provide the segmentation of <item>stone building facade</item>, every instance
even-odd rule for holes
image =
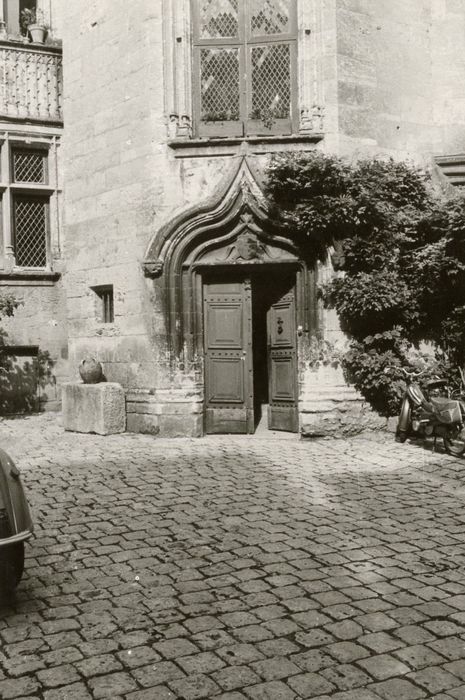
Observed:
[[[127,392],[127,429],[165,435],[199,435],[206,432],[252,432],[264,404],[269,404],[269,426],[319,435],[329,425],[343,431],[370,418],[337,371],[316,371],[311,361],[311,338],[319,333],[330,339],[341,339],[335,318],[319,309],[315,289],[329,270],[308,270],[289,241],[273,236],[263,189],[263,174],[273,152],[319,149],[353,158],[363,155],[392,156],[432,167],[434,157],[463,151],[465,131],[465,59],[461,49],[465,35],[465,9],[459,0],[422,0],[382,3],[360,0],[139,0],[127,3],[85,1],[66,5],[64,28],[66,90],[65,95],[66,271],[69,353],[72,368],[87,354],[102,360],[108,380],[120,382]]]
[[[316,369],[312,360],[312,337],[344,342],[334,317],[319,307],[316,288],[331,272],[330,268],[308,269],[290,240],[274,235],[263,187],[264,173],[273,153],[318,149],[352,158],[369,155],[407,159],[434,169],[434,159],[463,152],[465,132],[465,8],[460,0],[393,0],[388,3],[365,0],[132,0],[128,3],[105,0],[82,0],[78,3],[50,0],[62,33],[64,52],[64,132],[58,171],[64,183],[64,221],[55,270],[63,274],[48,290],[50,305],[42,321],[31,300],[15,319],[43,342],[40,333],[55,318],[59,323],[45,334],[55,356],[68,354],[68,377],[73,378],[81,358],[92,356],[103,362],[106,378],[125,388],[128,430],[164,435],[200,435],[206,432],[253,432],[260,418],[267,426],[312,435],[347,431],[373,419],[336,369]]]
[[[62,220],[61,138],[63,129],[62,110],[63,83],[62,78],[62,53],[59,28],[61,20],[60,8],[54,8],[50,0],[4,0],[0,5],[0,53],[1,75],[0,110],[0,167],[1,197],[0,293],[12,295],[20,304],[13,318],[2,319],[2,336],[0,340],[0,351],[8,368],[0,372],[0,412],[5,413],[42,408],[59,408],[59,383],[67,374],[67,345],[65,297],[62,278],[63,269],[62,254],[63,229]],[[36,14],[38,23],[46,25],[45,39],[34,40],[27,27],[24,11]]]

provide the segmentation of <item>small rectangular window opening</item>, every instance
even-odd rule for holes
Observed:
[[[97,298],[97,320],[102,323],[114,323],[114,308],[113,285],[96,286],[92,288]]]

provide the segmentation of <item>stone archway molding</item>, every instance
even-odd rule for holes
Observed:
[[[152,279],[160,278],[165,290],[165,308],[170,350],[178,356],[186,345],[186,338],[192,336],[191,320],[193,310],[188,308],[193,298],[193,273],[201,265],[227,265],[258,264],[299,261],[298,251],[291,240],[278,234],[273,234],[269,205],[263,193],[263,185],[260,175],[246,156],[240,156],[224,180],[211,197],[199,205],[188,208],[176,216],[155,233],[146,251],[142,265],[145,276]]]
[[[213,195],[200,204],[191,206],[176,216],[155,233],[146,251],[142,265],[145,276],[153,278],[179,271],[179,264],[183,264],[191,251],[196,239],[204,238],[203,234],[208,231],[223,229],[242,214],[248,213],[253,219],[253,224],[263,231],[269,224],[269,207],[262,190],[263,184],[257,171],[246,156],[241,156]],[[284,237],[274,237],[275,241],[287,249],[295,249],[292,243]]]

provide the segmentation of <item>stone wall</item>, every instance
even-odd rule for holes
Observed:
[[[204,173],[197,177],[197,186],[192,187],[193,174],[186,171],[183,162],[176,161],[166,145],[168,119],[164,105],[163,68],[162,3],[136,0],[116,11],[113,1],[100,0],[96,2],[68,3],[64,30],[66,87],[65,113],[66,247],[70,363],[75,372],[81,359],[89,355],[102,361],[107,380],[121,383],[128,392],[128,429],[157,432],[160,423],[152,404],[155,392],[172,388],[170,359],[167,355],[165,319],[162,310],[163,285],[144,278],[141,266],[146,248],[157,229],[182,205],[189,202],[189,191],[202,186]],[[114,323],[100,323],[97,310],[98,301],[93,288],[102,285],[114,285]],[[186,411],[190,414],[191,378],[179,378],[176,385],[177,400],[185,385]],[[140,396],[152,396],[142,410]],[[189,419],[178,418],[180,424]]]
[[[411,160],[427,168],[432,167],[432,155],[463,152],[465,140],[465,59],[463,51],[465,35],[465,6],[461,0],[419,0],[411,3],[395,0],[384,3],[367,0],[344,0],[336,4],[333,21],[330,11],[331,3],[326,3],[327,46],[335,39],[329,29],[334,21],[336,28],[336,51],[334,66],[337,83],[337,98],[338,132],[337,139],[325,140],[323,147],[350,158],[376,156]],[[303,433],[314,434],[330,425],[339,432],[350,431],[359,421],[361,425],[377,425],[377,420],[352,391],[345,388],[342,376],[307,371],[307,378],[302,382],[301,403]],[[331,342],[340,343],[344,341],[336,313],[320,311],[321,324],[325,338]],[[320,266],[320,281],[324,282],[333,274],[330,267]],[[325,96],[332,104],[334,91],[330,83]]]
[[[437,155],[463,153],[465,149],[465,54],[463,49],[465,33],[465,4],[460,0],[432,0],[432,15],[433,19],[432,38],[432,75],[434,91],[433,109],[435,122],[439,125],[441,138],[435,153]]]
[[[378,430],[385,429],[387,423],[386,419],[377,415],[356,391],[345,383],[341,369],[330,366],[311,367],[307,365],[303,367],[302,388],[299,403],[300,425],[300,431],[303,437],[344,437],[358,433],[364,430]]]
[[[78,3],[65,2],[62,22],[66,81],[65,109],[66,285],[70,364],[75,374],[81,358],[90,355],[103,362],[107,380],[121,383],[127,392],[128,429],[153,433],[194,435],[200,433],[203,387],[193,372],[175,366],[167,354],[164,280],[145,279],[141,267],[148,245],[161,227],[189,206],[201,205],[228,176],[236,160],[246,153],[262,171],[271,151],[307,148],[303,143],[265,144],[169,145],[177,130],[176,119],[184,119],[180,105],[176,114],[176,80],[183,83],[182,108],[189,109],[188,71],[168,70],[177,57],[189,55],[184,39],[190,36],[181,13],[175,13],[176,26],[166,28],[166,8],[175,6],[172,2],[134,0],[122,6],[108,0],[82,0]],[[426,163],[431,153],[445,151],[461,134],[446,114],[451,103],[458,111],[461,103],[454,84],[460,73],[457,67],[442,86],[439,75],[453,58],[458,41],[442,52],[440,35],[461,16],[460,2],[432,1],[375,3],[370,0],[302,0],[306,24],[299,33],[311,45],[308,55],[315,57],[315,68],[303,62],[299,69],[313,87],[304,86],[307,96],[315,95],[325,109],[325,138],[318,148],[351,156],[385,153]],[[356,399],[344,389],[340,377],[325,381],[306,374],[301,385],[301,409],[311,416],[313,396],[320,409],[331,391],[342,397],[344,406],[355,406]],[[95,287],[114,285],[114,323],[101,323]],[[321,313],[323,327],[332,339],[341,337],[334,316]],[[169,57],[164,54],[164,30],[171,32]],[[188,137],[189,113],[183,123]],[[432,66],[436,56],[442,68]],[[340,416],[346,410],[340,403]]]
[[[21,303],[13,317],[1,319],[1,330],[7,334],[2,338],[6,345],[38,346],[39,348],[43,377],[39,382],[38,396],[40,400],[40,409],[57,410],[60,405],[60,386],[67,377],[67,343],[66,310],[62,282],[44,286],[35,284],[31,286],[25,282],[0,286],[0,294],[10,293]],[[30,378],[21,368],[21,362],[19,356],[15,362],[17,369],[9,375],[3,375],[8,386],[20,393]]]
[[[141,273],[140,261],[163,202],[165,183],[159,175],[167,170],[161,144],[165,137],[162,98],[163,64],[161,50],[161,3],[133,2],[116,11],[114,3],[102,0],[97,2],[68,3],[64,33],[66,50],[65,159],[67,239],[66,243],[68,308],[71,363],[75,368],[84,355],[91,354],[103,361],[108,380],[120,382],[126,387],[157,384],[155,359],[150,341],[159,325],[154,299]],[[112,325],[99,323],[93,286],[113,284],[115,321]]]
[[[61,75],[59,50],[38,52],[36,44],[28,55],[28,45],[23,45],[13,54],[13,45],[4,42],[4,52],[10,54],[8,66],[4,55],[3,75],[9,84],[4,92],[0,130],[6,143],[19,141],[24,144],[47,143],[49,147],[48,170],[48,184],[55,190],[50,200],[49,217],[50,251],[53,273],[39,269],[23,270],[14,267],[14,260],[7,254],[11,224],[7,207],[3,205],[0,259],[0,295],[11,293],[20,303],[12,318],[0,318],[0,345],[19,346],[16,351],[6,348],[11,370],[1,375],[0,392],[0,410],[9,410],[15,404],[25,406],[23,399],[29,391],[35,390],[35,382],[38,377],[38,402],[33,405],[45,410],[58,410],[60,406],[60,386],[68,377],[66,299],[62,279],[63,267],[61,256],[63,237],[61,190],[63,186],[60,162],[60,133],[59,94],[62,88],[56,75]],[[39,0],[38,7],[44,12],[45,20],[51,25],[53,39],[60,37],[59,27],[65,0]],[[39,378],[36,373],[36,364],[27,353],[27,346],[38,348],[40,369]],[[48,69],[36,69],[37,65],[43,67],[48,56],[55,60]],[[25,68],[25,60],[34,58]]]
[[[374,3],[367,0],[346,0],[339,4],[337,13],[338,43],[337,67],[338,77],[339,124],[341,133],[341,152],[353,155],[359,152],[374,154],[388,153],[398,158],[408,158],[425,164],[430,162],[431,154],[449,153],[462,148],[465,137],[464,94],[465,64],[463,45],[465,34],[465,6],[458,0],[418,0],[408,3],[398,0],[387,3]]]
[[[169,146],[169,113],[165,104],[162,4],[136,0],[118,14],[113,3],[102,0],[97,4],[89,1],[67,6],[64,32],[66,85],[65,108],[66,131],[64,139],[65,161],[66,241],[65,246],[70,365],[76,371],[80,360],[89,354],[103,363],[107,380],[121,383],[128,393],[128,428],[150,432],[200,434],[199,407],[203,400],[203,389],[188,371],[178,371],[167,351],[164,306],[164,280],[154,281],[144,278],[141,266],[147,247],[157,231],[183,209],[206,201],[236,167],[236,158],[242,158],[240,146],[202,148],[180,154]],[[114,285],[114,323],[100,323],[94,287]],[[268,158],[267,149],[262,154],[252,156],[262,168]]]

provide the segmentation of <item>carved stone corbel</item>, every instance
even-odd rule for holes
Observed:
[[[162,260],[150,261],[151,260],[142,262],[142,267],[145,277],[153,279],[160,277],[163,273],[164,264]]]
[[[180,116],[176,113],[172,112],[169,116],[168,129],[169,139],[187,139],[192,137],[192,128],[190,116],[185,114]]]
[[[311,108],[305,107],[301,108],[300,127],[300,133],[322,133],[324,130],[324,106],[314,104]]]
[[[182,114],[180,118],[178,129],[178,136],[182,138],[192,138],[192,125],[190,116],[186,114]]]
[[[169,120],[168,127],[169,137],[173,139],[177,137],[178,133],[179,125],[179,115],[175,113],[171,113],[169,116]]]

